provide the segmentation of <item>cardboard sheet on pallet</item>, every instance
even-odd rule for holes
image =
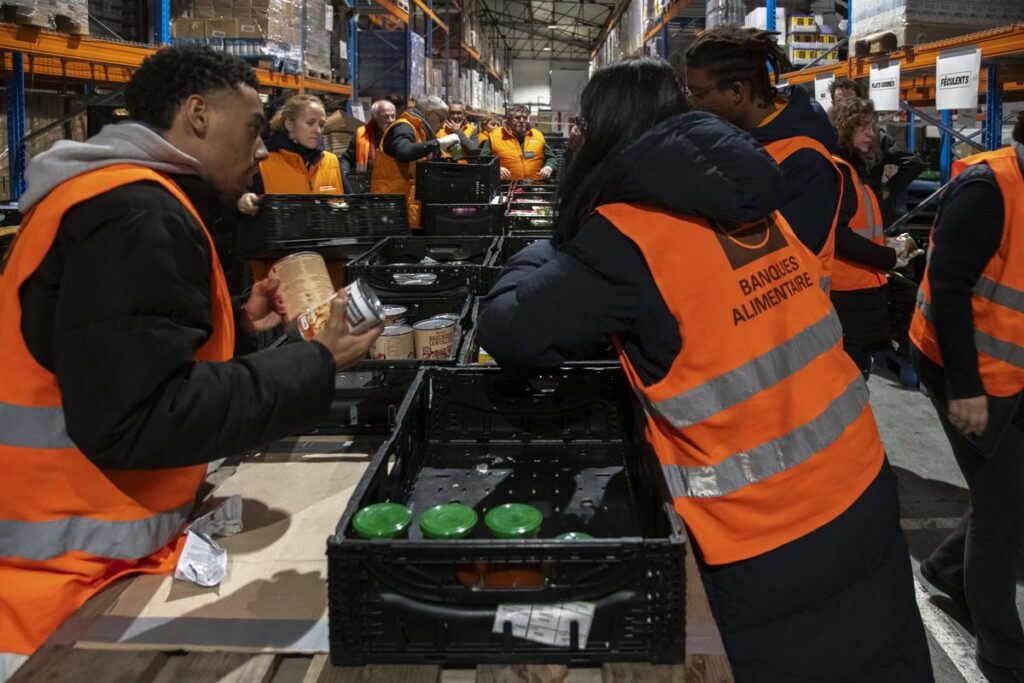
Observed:
[[[73,616],[59,634],[61,642],[76,642],[78,647],[152,649],[202,651],[246,651],[303,653],[328,652],[325,543],[381,438],[351,441],[349,437],[300,437],[279,442],[266,453],[246,461],[214,491],[212,499],[243,496],[243,532],[217,541],[229,554],[228,575],[218,587],[206,588],[167,577],[142,576],[131,579],[113,604],[97,616]]]

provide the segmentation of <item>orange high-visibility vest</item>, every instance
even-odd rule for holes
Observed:
[[[206,465],[167,469],[122,471],[100,469],[78,449],[67,433],[57,376],[38,365],[22,338],[19,289],[37,269],[55,240],[62,217],[70,208],[120,186],[138,182],[156,182],[182,203],[202,226],[211,250],[211,335],[193,357],[198,361],[223,361],[232,357],[234,346],[233,314],[229,294],[214,244],[193,205],[175,183],[155,171],[131,165],[114,165],[80,175],[60,185],[26,215],[0,280],[0,470],[4,471],[0,486],[0,652],[31,654],[87,599],[118,578],[133,573],[172,574],[183,543],[182,531],[206,472]]]
[[[463,125],[460,130],[468,139],[471,139],[475,132],[475,126],[467,121],[464,121]],[[446,130],[442,128],[436,135],[437,139],[440,139],[448,134]],[[441,149],[441,156],[444,158],[450,158],[453,156],[448,152]]]
[[[998,397],[1012,396],[1024,390],[1024,180],[1014,147],[971,156],[954,165],[954,173],[958,174],[970,165],[986,163],[993,171],[1002,196],[1005,216],[1001,242],[973,288],[972,305],[975,341],[978,353],[978,368],[986,393]],[[910,331],[910,339],[924,355],[937,364],[943,365],[936,334],[930,314],[931,299],[930,268],[926,266]],[[934,236],[941,239],[941,231]]]
[[[808,534],[839,516],[859,497],[880,471],[884,454],[863,379],[842,348],[842,329],[828,298],[820,288],[818,264],[778,213],[758,223],[728,229],[697,218],[682,218],[663,211],[624,204],[602,205],[597,211],[640,248],[667,306],[678,322],[683,345],[664,379],[645,387],[620,346],[620,359],[647,412],[647,436],[661,464],[676,507],[709,564],[725,564],[757,556]],[[687,252],[687,268],[679,268],[679,250]]]
[[[266,194],[321,194],[338,195],[343,194],[343,190],[339,160],[335,154],[324,150],[317,163],[307,169],[303,157],[293,152],[282,149],[270,153],[267,159],[260,163],[260,170]]]
[[[428,140],[427,128],[420,118],[409,112],[405,112],[392,123],[381,137],[371,180],[371,192],[375,194],[406,194],[409,228],[420,229],[421,204],[415,200],[416,162],[400,162],[383,151],[383,142],[388,132],[395,126],[404,124],[411,126],[415,134],[416,142],[421,143]]]
[[[862,181],[858,173],[850,163],[839,157],[833,157],[834,162],[850,171],[853,187],[848,189],[857,193],[857,209],[849,224],[854,233],[880,246],[885,246],[884,228],[881,210],[875,192]],[[834,263],[831,287],[831,291],[848,291],[882,287],[888,282],[884,271],[846,260],[836,255]]]
[[[356,156],[355,160],[357,165],[365,167],[372,163],[375,158],[376,153],[376,149],[367,130],[368,126],[373,124],[367,124],[358,128],[356,134]]]
[[[504,127],[500,127],[492,130],[488,137],[491,147],[491,153],[499,158],[500,166],[508,169],[511,173],[510,180],[540,180],[540,171],[544,167],[545,147],[545,138],[541,132],[532,128],[527,132],[521,146],[515,135]]]
[[[833,168],[837,177],[839,188],[834,215],[826,242],[816,256],[820,261],[822,274],[821,287],[826,292],[830,291],[835,257],[835,232],[838,221],[843,189],[843,178],[830,153],[821,143],[811,137],[798,136],[774,141],[765,145],[765,148],[780,166],[792,154],[803,149],[812,149],[825,158]],[[805,201],[821,201],[821,198],[808,197]]]

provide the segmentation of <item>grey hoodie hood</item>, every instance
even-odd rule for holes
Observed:
[[[84,142],[59,141],[47,151],[36,156],[31,160],[26,171],[27,190],[19,200],[19,211],[24,214],[60,184],[86,172],[117,164],[131,164],[170,174],[200,175],[200,162],[179,150],[151,128],[136,122],[123,122],[106,126],[96,135]]]

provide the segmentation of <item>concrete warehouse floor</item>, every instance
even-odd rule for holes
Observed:
[[[872,404],[889,457],[899,477],[902,523],[911,551],[917,587],[919,604],[928,634],[936,680],[940,683],[985,683],[974,661],[974,637],[965,625],[967,620],[945,596],[933,590],[920,576],[919,565],[958,523],[968,503],[966,486],[929,399],[919,391],[903,387],[892,373],[876,367],[869,383]],[[1018,608],[1024,616],[1024,591],[1019,580],[1017,595]]]

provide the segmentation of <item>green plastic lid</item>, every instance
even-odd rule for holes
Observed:
[[[485,518],[485,522],[494,537],[504,539],[510,539],[529,538],[535,535],[541,525],[543,517],[540,511],[534,507],[523,504],[511,503],[494,508],[488,512]]]
[[[426,538],[446,540],[464,538],[471,534],[478,521],[478,514],[473,508],[456,503],[437,505],[427,510],[421,515],[419,524]]]
[[[593,536],[584,532],[567,532],[557,536],[555,540],[568,541],[580,541],[593,540]]]
[[[359,510],[353,518],[353,526],[357,534],[364,539],[383,538],[393,538],[399,536],[408,528],[412,516],[410,510],[404,506],[396,503],[386,502],[371,505]]]

